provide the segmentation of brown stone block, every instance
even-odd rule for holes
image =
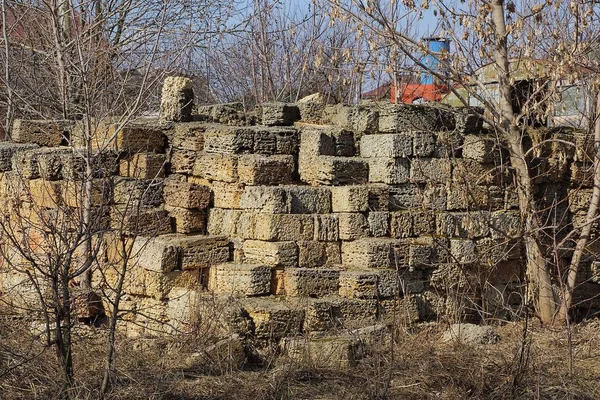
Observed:
[[[250,185],[274,185],[291,183],[293,180],[293,176],[295,165],[293,156],[289,155],[266,156],[258,155],[244,155],[239,157],[238,166],[238,173],[240,182]]]
[[[204,209],[208,207],[211,196],[211,191],[209,187],[200,185],[193,183],[171,179],[167,179],[165,183],[163,193],[165,204],[169,206],[193,209]]]
[[[140,179],[152,179],[164,177],[165,154],[145,153],[138,153],[120,161],[119,172],[120,176],[130,177]]]

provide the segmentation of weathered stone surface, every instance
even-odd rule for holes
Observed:
[[[273,127],[256,126],[251,127],[253,134],[253,153],[267,155],[294,155],[298,154],[300,143],[300,135],[297,129],[290,127]]]
[[[408,265],[411,269],[416,268],[422,269],[425,268],[430,268],[440,263],[449,261],[449,245],[448,240],[442,237],[428,236],[420,236],[420,237],[407,240],[408,252],[408,257],[403,259],[399,256],[399,260],[398,265],[406,265],[406,260]]]
[[[467,239],[450,239],[450,253],[452,261],[457,263],[464,264],[468,264],[475,263],[477,260],[474,241]]]
[[[446,207],[448,211],[463,210],[470,210],[483,209],[487,208],[490,203],[490,197],[489,188],[485,186],[465,184],[457,184],[453,183],[448,185],[447,194],[447,202]]]
[[[246,357],[243,338],[235,334],[227,338],[219,341],[205,348],[201,351],[186,355],[182,365],[184,372],[188,375],[195,372],[199,374],[213,373],[216,374],[223,374],[243,367],[246,362]]]
[[[170,163],[170,169],[172,173],[183,174],[192,174],[195,163],[198,155],[198,151],[189,150],[173,149],[171,154]]]
[[[412,184],[405,184],[388,188],[388,206],[390,211],[407,210],[422,207],[422,196],[423,188],[420,186]]]
[[[271,103],[264,103],[260,105],[262,112],[262,124],[268,126],[282,126],[291,125],[296,121],[300,119],[300,113],[298,108],[295,104],[291,104],[278,102],[273,102]]]
[[[388,212],[382,212],[372,211],[368,213],[368,221],[370,234],[375,237],[384,237],[390,235],[390,223],[389,225],[390,213]]]
[[[230,183],[238,183],[238,157],[233,155],[223,154],[202,154],[197,157],[192,171],[193,175],[205,179]]]
[[[121,160],[119,170],[121,176],[130,177],[140,179],[152,179],[164,177],[165,155],[163,154],[147,153],[138,153],[128,158]]]
[[[373,271],[341,271],[339,279],[339,295],[346,298],[369,299],[377,298],[378,292],[377,288],[378,282],[378,275]]]
[[[367,187],[363,186],[340,186],[331,188],[332,208],[332,212],[366,212],[369,208],[369,192]]]
[[[267,156],[257,155],[242,155],[238,161],[238,173],[239,181],[251,185],[274,185],[290,183],[293,181],[293,175],[295,167],[294,157],[290,155]]]
[[[291,241],[270,242],[254,240],[245,240],[243,246],[244,262],[250,263],[267,265],[273,267],[282,267],[286,268],[298,266],[298,248],[295,242]]]
[[[302,155],[299,161],[300,165],[300,177],[302,181],[314,185],[346,185],[367,183],[369,174],[369,165],[363,160],[358,158],[348,157],[323,156],[307,159],[302,159]]]
[[[219,125],[212,125],[207,127],[204,136],[204,150],[208,153],[237,154],[249,154],[253,153],[254,147],[254,131],[249,127],[238,127]]]
[[[29,181],[29,198],[32,203],[39,207],[52,208],[57,208],[63,206],[62,197],[62,185],[56,181],[48,181],[44,179],[34,179]]]
[[[138,265],[142,268],[155,272],[168,273],[173,271],[179,268],[180,249],[176,242],[170,239],[169,235],[165,236],[149,237],[137,236],[131,246],[130,255],[132,265]],[[108,245],[116,247],[116,251],[121,251],[122,243],[114,237],[107,238]]]
[[[345,266],[361,268],[394,268],[397,264],[397,256],[399,252],[400,242],[394,239],[384,238],[366,238],[348,242],[342,242],[342,261]]]
[[[13,124],[12,135],[11,139],[17,143],[37,144],[37,145],[50,147],[59,146],[64,142],[69,135],[69,123],[66,121],[42,120],[30,120],[16,119]]]
[[[340,237],[339,234],[339,229],[338,216],[335,214],[315,214],[314,217],[314,240],[331,242],[334,241],[338,241]]]
[[[309,302],[306,311],[304,330],[308,332],[322,332],[334,329],[347,328],[358,328],[376,323],[377,311],[377,301],[373,299],[349,299],[332,296],[313,300]]]
[[[367,218],[363,213],[338,213],[339,225],[339,236],[341,240],[354,240],[368,237],[370,236],[369,225]]]
[[[218,208],[228,208],[232,209],[243,208],[247,208],[242,206],[242,198],[244,191],[244,184],[229,183],[216,181],[210,183],[212,190],[213,207]]]
[[[381,184],[367,184],[368,194],[368,207],[370,211],[386,211],[390,210],[390,189],[387,185]]]
[[[393,104],[382,109],[379,114],[379,131],[387,133],[396,132],[425,131],[454,130],[454,120],[450,114],[444,109],[436,107],[421,105]]]
[[[330,188],[320,187],[294,186],[284,186],[283,188],[285,191],[287,199],[289,203],[289,212],[295,214],[325,214],[331,212],[331,193]]]
[[[416,157],[428,157],[433,156],[436,150],[436,135],[431,132],[422,132],[413,132],[413,150],[412,154]]]
[[[213,290],[216,294],[222,294],[247,296],[264,295],[270,293],[271,281],[271,268],[265,265],[243,264],[226,263],[216,265],[211,268],[211,276],[209,288]]]
[[[263,212],[278,214],[279,213],[285,213],[289,212],[287,201],[286,193],[284,189],[280,187],[260,186],[248,186],[244,188],[239,201],[239,207],[243,209],[252,209],[259,210]]]
[[[195,270],[226,262],[229,258],[229,239],[223,236],[190,235],[178,234],[164,235],[163,240],[168,240],[176,245],[181,249],[179,267],[184,270]]]
[[[363,356],[365,344],[359,339],[348,335],[341,335],[339,336],[328,336],[308,339],[302,338],[285,338],[281,344],[282,352],[293,362],[301,363],[315,368],[336,369],[345,369],[353,367]]]
[[[483,237],[489,235],[490,213],[486,211],[475,211],[468,213],[439,213],[436,217],[436,233],[443,236],[448,237],[473,238]]]
[[[73,154],[73,150],[65,147],[60,147],[51,149],[46,148],[38,150],[37,157],[38,169],[40,177],[47,180],[57,180],[63,178],[63,162],[68,156]],[[64,178],[68,177],[67,172]]]
[[[306,122],[319,123],[323,118],[323,112],[325,108],[325,99],[323,95],[319,93],[313,93],[313,94],[306,96],[302,98],[296,103],[299,109],[301,121]]]
[[[407,159],[399,158],[368,158],[369,172],[369,182],[378,183],[383,183],[393,185],[405,183],[409,181],[410,175],[410,164]]]
[[[315,268],[325,266],[330,266],[339,265],[341,262],[341,248],[339,242],[324,242],[315,240],[313,241],[301,241],[297,242],[298,248],[298,266],[301,268]]]
[[[461,108],[453,108],[452,110],[456,124],[455,131],[466,133],[477,133],[481,131],[483,126],[483,117],[484,110],[480,107],[465,107]]]
[[[191,121],[192,110],[194,102],[193,82],[192,79],[184,77],[167,77],[164,82],[161,94],[160,115],[163,120],[169,121],[182,122]]]
[[[175,232],[180,233],[206,233],[207,217],[207,212],[203,209],[192,209],[165,205],[165,209],[169,214],[169,215],[174,222]]]
[[[287,241],[312,240],[314,236],[314,219],[312,215],[294,214],[261,214],[255,215],[255,228],[251,238],[260,240],[275,241]]]
[[[200,151],[204,150],[204,133],[207,127],[207,124],[203,122],[187,122],[185,123],[177,123],[174,127],[171,142],[171,146],[175,149],[191,151]]]
[[[114,229],[121,230],[125,233],[140,235],[154,235],[171,233],[172,230],[169,216],[167,211],[155,208],[141,207],[141,208],[122,205],[112,206],[110,212],[110,226]]]
[[[288,305],[280,301],[267,299],[254,298],[252,299],[244,299],[242,303],[242,307],[249,315],[253,323],[253,333],[255,338],[260,339],[270,339],[274,340],[289,336],[297,336],[301,331],[305,313],[302,309]]]
[[[462,185],[486,185],[495,184],[502,185],[510,182],[507,176],[504,176],[502,168],[497,167],[493,164],[483,164],[471,159],[452,159],[452,182]]]
[[[378,277],[377,285],[378,295],[379,298],[386,298],[407,296],[411,294],[419,293],[423,291],[425,282],[422,271],[418,270],[412,270],[405,268],[398,268],[396,269],[384,269],[375,271]]]
[[[340,271],[335,269],[309,268],[292,268],[285,270],[284,277],[284,291],[287,296],[301,296],[318,297],[338,292],[339,279]]]
[[[248,212],[241,210],[236,210],[217,208],[210,208],[209,213],[208,224],[207,229],[209,234],[214,235],[223,235],[231,238],[252,239],[257,239],[255,233],[256,213],[252,212]]]
[[[413,212],[409,211],[390,212],[390,230],[391,236],[398,239],[403,238],[409,237],[413,235]]]
[[[211,196],[211,191],[209,187],[189,182],[181,181],[174,179],[166,179],[163,190],[164,203],[169,206],[193,209],[204,209],[208,207]]]
[[[465,135],[462,150],[462,156],[465,158],[472,159],[481,163],[492,163],[501,158],[500,150],[497,144],[497,138],[477,135]]]
[[[500,339],[500,337],[491,326],[483,326],[467,323],[462,323],[460,324],[453,324],[443,335],[441,339],[442,342],[458,342],[472,344],[496,344]]]
[[[116,177],[114,183],[113,198],[115,203],[118,204],[126,205],[131,208],[135,208],[138,204],[146,206],[159,206],[163,201],[163,180],[142,180],[130,178]]]
[[[37,148],[37,145],[33,144],[22,144],[18,143],[6,142],[0,142],[0,171],[4,172],[12,170],[12,158],[14,154],[20,151],[29,150]]]
[[[361,138],[360,147],[360,151],[361,157],[370,158],[390,158],[407,157],[413,155],[413,136],[409,134],[396,133],[394,134],[380,134],[366,135]]]
[[[521,230],[521,217],[519,211],[515,210],[516,211],[502,211],[492,212],[490,216],[490,229],[491,237],[495,239],[509,239],[519,237]]]
[[[376,132],[378,128],[378,113],[376,110],[362,106],[350,106],[336,105],[338,106],[333,106],[335,109],[330,118],[332,124],[340,126],[344,128],[349,129],[359,134]]]
[[[420,183],[427,183],[431,182],[440,183],[445,183],[451,180],[451,170],[452,164],[449,160],[430,158],[411,159],[410,172],[410,177],[413,182]],[[397,183],[403,183],[402,181]]]

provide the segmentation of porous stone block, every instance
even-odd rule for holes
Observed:
[[[314,217],[314,240],[322,241],[326,241],[330,242],[339,240],[338,216],[334,214],[315,214]]]
[[[245,239],[257,239],[255,236],[255,232],[256,218],[257,214],[253,212],[248,212],[241,210],[237,210],[217,208],[209,208],[208,224],[207,229],[209,234],[214,235],[224,235],[232,238]]]
[[[458,157],[462,149],[463,140],[463,136],[460,132],[454,131],[446,131],[442,132],[437,132],[436,134],[435,149],[432,157],[439,158],[449,158]]]
[[[173,149],[171,154],[170,163],[170,170],[172,173],[183,174],[192,174],[193,169],[199,152],[191,150]]]
[[[64,180],[59,182],[62,186],[62,200],[66,206],[77,208],[83,206],[86,194],[86,183],[83,181],[74,181]],[[109,179],[93,179],[91,182],[91,194],[90,201],[92,206],[101,206],[108,205],[111,201],[113,192],[111,182]],[[135,207],[137,204],[131,204],[130,207]]]
[[[390,158],[407,157],[413,155],[413,137],[409,134],[397,133],[392,134],[378,134],[366,135],[361,138],[360,147],[360,156],[366,158]]]
[[[459,185],[502,185],[510,182],[505,175],[503,169],[498,167],[493,164],[483,164],[471,159],[452,159],[452,182],[456,183]]]
[[[370,234],[369,225],[367,218],[363,213],[338,213],[339,227],[339,238],[342,240],[354,240],[369,237]]]
[[[441,211],[446,210],[447,204],[447,184],[427,183],[424,188],[420,194],[421,202],[422,203],[421,208],[427,210],[432,210]]]
[[[26,143],[49,147],[60,146],[63,141],[69,136],[69,127],[67,121],[41,120],[32,120],[16,119],[13,124],[12,134],[11,139],[17,143]]]
[[[42,179],[34,179],[29,181],[29,198],[32,203],[39,207],[50,208],[57,208],[63,206],[62,197],[62,185],[56,181],[49,181]]]
[[[12,171],[25,179],[35,179],[40,177],[38,158],[40,153],[50,151],[46,148],[39,149],[33,148],[33,149],[16,152],[12,159]]]
[[[339,265],[341,262],[341,248],[339,242],[324,242],[315,240],[313,241],[301,241],[297,242],[298,250],[298,266],[301,268],[315,268],[325,266],[330,266]]]
[[[575,187],[592,188],[593,186],[593,178],[594,172],[593,163],[589,162],[573,162],[571,165],[571,174],[570,176],[571,186]]]
[[[483,126],[483,117],[484,109],[480,107],[463,107],[461,108],[454,108],[452,109],[454,116],[456,127],[455,125],[455,130],[459,132],[466,133],[477,133],[481,131]]]
[[[413,150],[412,154],[416,157],[429,157],[434,155],[436,148],[436,135],[432,132],[422,131],[424,132],[413,132]]]
[[[165,149],[166,138],[162,130],[151,126],[137,125],[133,125],[123,127],[118,130],[116,126],[109,127],[106,140],[110,140],[114,137],[110,142],[97,147],[100,149],[111,149],[120,152],[127,152],[131,153],[142,152],[151,152],[162,153]]]
[[[197,209],[191,209],[179,207],[175,207],[166,205],[165,208],[171,218],[174,222],[175,232],[180,233],[202,233],[206,232],[207,218],[207,214],[205,210]]]
[[[300,136],[300,145],[299,154],[302,161],[304,159],[308,160],[323,155],[327,155],[332,156],[336,155],[335,148],[335,141],[330,129],[322,127],[309,127],[303,129]]]
[[[408,295],[423,292],[425,281],[422,270],[412,270],[405,268],[397,268],[395,269],[389,269],[377,270],[376,272],[378,280],[377,283],[378,298],[403,297]]]
[[[273,267],[283,267],[285,268],[298,266],[298,248],[295,242],[291,241],[279,242],[270,242],[254,240],[245,240],[243,246],[244,262],[250,263],[267,265]]]
[[[368,195],[368,209],[371,211],[386,211],[390,210],[390,193],[389,186],[382,184],[371,184],[367,185]]]
[[[251,238],[254,239],[272,241],[287,241],[312,240],[314,236],[314,220],[313,215],[293,214],[268,214],[260,213],[255,215],[255,220],[254,231]]]
[[[238,156],[225,154],[200,154],[196,159],[192,173],[195,176],[213,181],[218,181],[230,183],[238,183]]]
[[[464,138],[462,150],[462,154],[463,158],[471,159],[481,163],[493,163],[501,158],[500,148],[499,147],[497,138],[478,135],[465,135]]]
[[[163,180],[141,180],[132,178],[116,177],[114,181],[113,199],[116,204],[128,205],[129,207],[134,208],[139,204],[146,206],[157,206],[163,203]]]
[[[119,172],[121,176],[130,177],[140,179],[150,179],[161,178],[164,176],[165,156],[164,154],[147,153],[138,153],[120,161],[120,165]]]
[[[270,293],[271,283],[271,267],[262,265],[225,263],[216,265],[211,268],[211,273],[210,288],[217,294],[222,294],[248,296],[265,295]]]
[[[414,236],[427,235],[431,235],[435,233],[436,227],[435,220],[436,222],[436,214],[435,210],[428,209],[426,210],[416,210],[412,211],[412,233]]]
[[[47,180],[57,180],[63,178],[63,162],[66,158],[65,156],[73,154],[73,150],[65,147],[61,148],[60,147],[52,149],[43,149],[38,150],[37,159],[38,169],[40,177]],[[69,175],[65,174],[65,178]]]
[[[456,263],[463,264],[470,264],[476,262],[477,260],[475,248],[475,242],[471,240],[467,239],[461,239],[451,238],[450,241],[450,253],[452,261]]]
[[[24,143],[0,142],[0,171],[3,172],[12,170],[12,158],[14,154],[21,151],[34,149],[38,147],[36,144],[30,143]]]
[[[490,213],[490,232],[493,239],[511,239],[520,237],[521,233],[521,216],[519,211],[515,210],[516,211],[498,211]]]
[[[344,266],[362,268],[392,268],[396,266],[397,261],[397,257],[401,251],[400,246],[400,242],[394,239],[384,238],[366,238],[348,242],[342,242],[342,262]]]
[[[391,236],[398,239],[403,238],[409,237],[413,235],[413,211],[399,211],[390,213],[390,230]]]
[[[490,213],[486,211],[472,211],[474,212],[462,213],[440,213],[436,215],[436,234],[447,237],[474,238],[483,237],[489,235]]]
[[[432,182],[437,183],[445,183],[450,181],[452,165],[451,160],[430,158],[411,159],[410,174],[410,179],[416,183],[428,183]]]
[[[353,367],[360,358],[364,347],[360,341],[349,336],[324,336],[324,337],[305,339],[301,338],[285,338],[281,345],[283,353],[293,362],[301,363],[315,368],[336,369],[347,369]]]
[[[322,332],[334,329],[349,328],[349,329],[363,327],[375,323],[377,316],[377,300],[371,299],[350,299],[332,296],[313,300],[307,306],[304,327],[305,331],[310,332]]]
[[[405,184],[391,187],[388,188],[389,198],[389,210],[393,211],[413,209],[422,207],[422,197],[423,189],[421,186],[413,184]]]
[[[407,264],[401,262],[401,265],[408,265],[410,269],[418,268],[419,269],[429,268],[442,262],[449,262],[449,244],[447,239],[433,236],[420,236],[420,237],[407,240],[406,245],[408,248],[408,259],[402,261],[408,261]]]
[[[192,79],[185,77],[167,77],[164,81],[161,94],[160,115],[161,119],[168,121],[181,122],[191,121],[192,115],[192,110],[194,103],[194,98],[193,83]]]
[[[388,212],[384,212],[370,211],[367,218],[368,220],[370,234],[375,237],[384,237],[390,235],[390,223],[389,225],[390,213]]]
[[[265,103],[261,104],[262,113],[262,117],[261,121],[263,125],[270,126],[284,126],[291,125],[300,119],[300,113],[298,107],[294,104],[275,102],[270,103]]]
[[[470,210],[482,209],[487,208],[490,203],[490,195],[488,186],[472,185],[468,184],[470,183],[460,184],[453,183],[447,186],[447,199],[446,209],[450,211],[471,209]]]
[[[410,175],[410,164],[408,159],[400,158],[369,158],[368,163],[369,167],[368,178],[369,182],[378,183],[383,183],[393,185],[405,183],[409,181]]]
[[[176,180],[177,179],[166,179],[163,190],[164,203],[169,206],[193,209],[204,209],[208,207],[211,196],[211,191],[209,187],[189,182]]]
[[[204,135],[204,150],[208,153],[237,154],[253,153],[254,147],[254,133],[252,129],[248,127],[240,127],[220,125],[212,125],[206,128]]]
[[[282,187],[260,186],[246,186],[243,190],[239,202],[239,208],[246,209],[253,209],[276,214],[289,212],[288,203],[286,192]]]
[[[313,94],[306,96],[302,98],[296,103],[299,109],[301,120],[304,122],[317,123],[321,122],[323,118],[323,114],[325,107],[325,99],[323,95],[319,93],[313,93]]]
[[[393,104],[381,109],[379,113],[379,131],[386,133],[396,132],[427,131],[454,130],[454,118],[445,110],[439,107],[424,105],[398,104]]]
[[[372,271],[341,271],[339,279],[339,295],[346,298],[369,299],[377,298],[378,293],[377,287],[378,281],[378,274]]]
[[[284,186],[283,188],[285,191],[287,199],[289,203],[289,212],[293,214],[325,214],[331,212],[331,192],[330,188],[322,187],[292,186]]]
[[[281,155],[294,155],[298,154],[300,143],[300,135],[297,129],[290,127],[275,127],[255,126],[251,127],[254,139],[253,146],[253,153],[257,154],[270,155],[280,154]]]
[[[284,290],[287,296],[301,296],[318,297],[330,294],[337,293],[338,289],[340,271],[335,269],[309,268],[293,268],[285,270],[284,275]]]
[[[250,185],[274,185],[290,183],[293,181],[293,177],[295,166],[294,157],[290,155],[264,156],[260,155],[242,155],[238,161],[238,175],[240,182]]]
[[[367,187],[362,185],[358,186],[347,186],[331,187],[331,200],[333,212],[366,212],[369,208],[369,192]]]
[[[175,149],[191,151],[200,151],[204,150],[204,133],[208,125],[203,122],[186,122],[175,124],[171,140],[171,146]]]
[[[591,201],[593,191],[590,189],[570,189],[569,192],[569,198],[568,196],[569,204],[569,210],[574,213],[585,211],[586,213]]]
[[[362,106],[350,106],[336,105],[331,108],[333,108],[330,119],[332,124],[340,126],[344,128],[349,129],[359,134],[370,133],[376,132],[378,128],[378,112],[374,109]]]
[[[368,182],[369,172],[369,166],[366,161],[358,158],[348,157],[324,156],[319,156],[304,161],[301,156],[299,161],[301,166],[299,170],[301,180],[312,185],[343,185],[362,184]]]
[[[123,205],[117,205],[110,208],[110,225],[112,229],[121,230],[125,233],[140,235],[154,235],[171,233],[172,230],[169,216],[167,211],[160,209],[144,207],[134,207]]]
[[[255,338],[260,339],[275,340],[290,336],[296,336],[301,332],[305,313],[301,308],[291,306],[280,301],[268,299],[256,298],[242,300],[242,309],[250,316],[253,326],[253,333]]]
[[[139,236],[134,239],[130,249],[130,258],[132,265],[136,265],[147,270],[162,273],[169,273],[179,268],[180,249],[174,241],[170,240],[169,234],[168,236],[145,237]],[[121,253],[122,246],[128,247],[127,243],[122,243],[114,237],[109,237],[107,240],[109,246],[116,247],[116,251]]]
[[[190,235],[178,234],[165,235],[161,240],[168,240],[180,249],[180,257],[179,265],[182,270],[194,270],[211,267],[211,265],[220,264],[228,261],[229,257],[229,239],[223,236],[209,235]]]
[[[243,184],[214,181],[211,184],[212,192],[213,206],[217,208],[229,208],[229,209],[246,208],[241,205],[244,192],[244,186]]]

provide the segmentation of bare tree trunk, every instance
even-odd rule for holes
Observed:
[[[576,285],[580,264],[591,233],[593,222],[597,216],[600,202],[600,91],[596,99],[596,110],[594,122],[594,158],[593,162],[594,174],[594,179],[592,195],[583,227],[578,240],[569,266],[566,284],[564,290],[564,298],[561,304],[558,315],[558,321],[568,322],[568,312],[572,305],[573,299],[573,295]]]
[[[539,224],[537,217],[532,181],[525,158],[525,152],[522,146],[522,135],[516,124],[516,118],[511,99],[511,89],[508,54],[507,49],[507,35],[504,12],[504,0],[492,0],[492,15],[495,38],[495,61],[498,74],[500,98],[499,100],[500,124],[507,136],[511,165],[514,169],[516,174],[518,201],[523,225],[527,259],[526,265],[528,277],[532,285],[529,292],[530,299],[535,304],[541,320],[545,324],[551,323],[554,317],[556,305],[552,288],[551,280],[539,241]]]
[[[7,108],[5,118],[5,139],[9,139],[11,135],[12,122],[13,116],[13,96],[10,69],[10,47],[7,23],[7,15],[6,0],[2,0],[1,6],[2,18],[2,35],[4,43],[4,51],[5,55],[4,66],[4,75],[7,98]]]

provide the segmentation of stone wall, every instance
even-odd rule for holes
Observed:
[[[94,219],[102,245],[94,272],[94,286],[110,292],[118,280],[124,248],[131,252],[124,287],[123,307],[128,323],[121,325],[132,334],[149,334],[213,326],[217,336],[234,332],[263,339],[365,326],[394,317],[409,322],[444,317],[455,319],[490,317],[509,318],[520,310],[525,278],[516,195],[505,151],[479,118],[463,110],[407,105],[328,106],[302,102],[297,105],[280,103],[264,104],[255,115],[246,115],[236,103],[199,108],[190,122],[141,121],[123,126],[107,120],[98,122],[91,142],[96,149],[93,196],[99,217]],[[3,203],[7,218],[25,214],[25,209],[47,212],[61,208],[78,209],[82,195],[83,157],[72,147],[82,144],[81,127],[76,122],[46,121],[17,121],[13,141],[0,144]],[[549,237],[559,237],[584,217],[591,190],[584,136],[572,131],[536,131],[531,143],[549,143],[532,152],[541,204],[549,204],[547,215],[558,219]],[[1,296],[10,304],[23,304],[34,289],[27,287],[26,264],[18,272],[5,260],[0,277]],[[594,250],[585,260],[588,289],[596,291]],[[5,242],[3,254],[15,254]],[[570,256],[567,243],[560,257]]]

